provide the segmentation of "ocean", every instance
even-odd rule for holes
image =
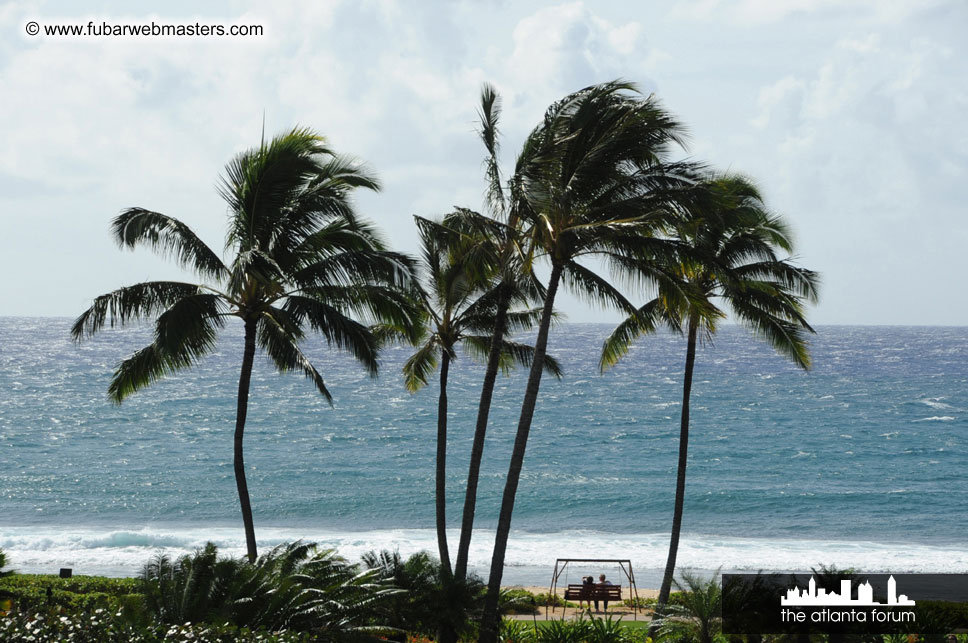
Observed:
[[[968,327],[820,327],[812,342],[813,371],[801,372],[742,328],[726,326],[698,352],[693,393],[687,493],[679,566],[705,570],[803,570],[822,565],[892,572],[968,572]],[[226,553],[242,554],[244,542],[232,467],[232,442],[238,372],[242,353],[241,326],[229,325],[215,353],[196,366],[114,405],[105,396],[114,364],[150,340],[150,328],[110,330],[78,346],[70,342],[68,318],[0,318],[0,543],[15,570],[49,573],[68,566],[78,574],[134,575],[156,553],[181,554],[212,540]],[[556,557],[631,559],[640,587],[657,586],[667,551],[675,483],[684,339],[667,333],[641,340],[618,367],[600,376],[596,362],[609,325],[565,324],[552,330],[551,351],[565,366],[562,381],[544,378],[516,504],[504,582],[547,585]],[[369,549],[435,550],[433,481],[437,386],[407,394],[399,372],[408,350],[398,346],[385,351],[379,378],[370,378],[352,360],[313,338],[305,346],[336,398],[332,409],[300,375],[275,373],[265,359],[257,359],[252,381],[246,443],[247,472],[260,547],[300,538],[316,541],[354,560]],[[485,453],[471,566],[485,577],[526,372],[499,378]],[[458,526],[483,366],[464,355],[450,368],[449,523]],[[599,565],[569,570],[570,575],[616,570]]]

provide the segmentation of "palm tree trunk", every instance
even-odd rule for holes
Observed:
[[[240,501],[246,539],[247,553],[250,562],[255,562],[257,553],[252,512],[247,485],[244,466],[243,447],[243,440],[247,411],[251,375],[255,350],[255,342],[256,322],[252,320],[245,320],[245,330],[244,351],[238,390],[237,413],[234,441],[234,469]]]
[[[436,524],[438,547],[441,564],[442,580],[446,587],[453,578],[446,533],[446,462],[447,440],[447,411],[448,407],[447,392],[447,383],[450,360],[449,347],[443,347],[442,354],[439,382],[437,447],[436,458],[436,488],[435,492],[436,508]],[[441,623],[437,631],[437,642],[442,643],[457,643],[456,630],[448,623]]]
[[[440,386],[438,403],[437,420],[436,479],[435,497],[436,503],[436,524],[438,548],[442,570],[448,577],[452,574],[446,531],[446,464],[447,442],[447,411],[448,407],[447,392],[447,382],[450,359],[450,355],[447,347],[443,347],[439,379]]]
[[[475,514],[478,484],[491,403],[499,366],[502,346],[506,329],[507,315],[510,303],[511,287],[503,282],[500,287],[494,330],[489,351],[487,363],[479,401],[479,408],[473,440],[465,494],[459,545],[455,571],[456,578],[462,580],[466,578],[467,567]]]
[[[668,557],[658,599],[654,613],[660,616],[668,601],[675,569],[680,534],[684,503],[689,431],[689,407],[696,351],[698,324],[698,319],[692,315],[689,320],[687,346],[687,353],[684,373],[677,478],[674,512]],[[654,640],[657,627],[652,625],[649,634]]]
[[[555,297],[563,267],[558,264],[553,264],[545,299],[538,334],[535,342],[534,353],[509,467],[495,539],[488,585],[480,631],[479,643],[496,643],[498,636],[498,605],[505,558],[515,498],[540,385]]]

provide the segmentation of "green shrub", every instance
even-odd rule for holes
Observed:
[[[530,622],[508,619],[503,619],[499,631],[499,641],[502,643],[534,643],[536,636],[535,628]]]
[[[158,556],[144,568],[141,579],[147,611],[159,621],[168,624],[199,622],[272,631],[286,630],[311,631],[323,640],[368,635],[377,630],[368,620],[369,612],[395,591],[378,582],[375,571],[362,572],[330,550],[318,552],[314,544],[297,542],[279,546],[263,554],[254,564],[243,558],[219,558],[215,544],[209,543],[202,549],[173,561],[166,556]]]
[[[627,607],[635,607],[643,609],[654,609],[657,602],[657,598],[647,598],[639,597],[637,598],[632,597],[625,599],[623,599],[622,604]],[[672,602],[672,598],[670,595],[670,603]]]
[[[721,626],[722,602],[721,586],[718,580],[718,572],[709,579],[704,579],[687,572],[682,572],[682,581],[675,580],[676,586],[685,590],[675,601],[671,600],[664,613],[659,631],[663,636],[678,640],[684,639],[701,643],[712,643],[718,635]]]
[[[576,608],[579,606],[575,603],[564,600],[562,597],[556,594],[543,593],[539,593],[534,596],[536,601],[539,606]]]
[[[571,621],[557,620],[549,621],[548,624],[538,629],[535,639],[535,643],[587,643],[590,639],[592,632],[590,622],[583,619]]]
[[[20,611],[38,610],[49,607],[58,607],[70,612],[89,611],[100,608],[114,610],[120,606],[120,597],[135,594],[140,584],[137,579],[78,576],[66,580],[53,575],[11,574],[0,579],[0,596],[12,603],[12,607]]]
[[[637,637],[632,632],[622,625],[621,618],[613,620],[611,616],[604,619],[595,619],[591,621],[591,630],[588,635],[588,640],[595,643],[633,643]]]
[[[4,570],[7,564],[7,558],[5,552],[0,548],[0,579],[13,573],[12,570]]]
[[[400,633],[390,635],[391,640],[406,640],[405,632],[435,637],[442,628],[448,628],[459,636],[469,640],[476,638],[476,625],[482,611],[486,587],[481,580],[473,576],[461,581],[443,574],[439,561],[427,552],[417,552],[404,561],[398,553],[385,550],[380,552],[369,552],[363,555],[364,566],[375,572],[383,582],[402,591],[382,602],[377,612],[382,622],[398,629]]]
[[[943,601],[918,600],[919,621],[922,617],[922,614],[947,625],[950,630],[964,630],[968,629],[968,603],[964,603]]]
[[[311,639],[309,634],[283,631],[277,632],[255,631],[244,628],[198,624],[137,626],[124,622],[104,609],[82,614],[60,615],[54,609],[46,612],[18,613],[0,619],[0,639],[6,643],[58,643],[62,641],[81,643],[210,643],[308,643]]]
[[[501,591],[500,602],[500,610],[502,614],[523,614],[528,615],[537,614],[539,611],[538,606],[542,605],[534,594],[522,588],[509,588]]]

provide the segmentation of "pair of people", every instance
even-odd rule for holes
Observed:
[[[593,596],[593,592],[596,585],[593,576],[588,576],[582,578],[583,590],[582,594],[589,597]],[[599,610],[599,602],[597,598],[587,598],[588,605],[587,608],[590,609],[593,601],[596,614]],[[613,585],[610,581],[606,580],[605,574],[600,574],[598,586]],[[607,613],[608,600],[603,599],[603,608]],[[583,602],[580,598],[579,605],[579,609],[583,609]]]

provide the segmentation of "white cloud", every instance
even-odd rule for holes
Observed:
[[[106,234],[108,219],[124,207],[141,204],[182,217],[214,245],[221,246],[225,210],[212,185],[230,155],[257,142],[265,112],[269,134],[296,123],[318,128],[338,150],[369,161],[386,185],[381,195],[359,195],[360,210],[377,219],[398,248],[416,248],[410,214],[439,215],[455,204],[478,206],[482,198],[481,147],[475,135],[478,90],[483,81],[495,83],[506,101],[502,127],[506,162],[549,103],[580,87],[620,76],[638,82],[645,92],[654,91],[681,116],[694,135],[693,153],[700,159],[751,174],[762,184],[773,206],[793,218],[805,263],[826,272],[826,321],[865,321],[889,307],[889,296],[865,284],[859,260],[879,260],[884,277],[901,284],[938,283],[921,289],[926,320],[953,320],[955,313],[938,312],[942,289],[954,290],[951,262],[968,238],[957,204],[965,202],[968,129],[960,125],[968,107],[964,48],[957,27],[964,19],[964,6],[949,2],[786,2],[706,0],[678,3],[664,15],[652,6],[629,2],[407,2],[398,0],[205,6],[207,19],[265,24],[266,37],[250,41],[92,41],[15,37],[0,40],[0,113],[6,134],[0,152],[0,258],[7,273],[31,262],[37,251],[60,257],[63,265],[37,277],[44,295],[33,297],[21,282],[0,283],[0,298],[12,303],[7,313],[76,313],[92,296],[125,282],[163,275],[174,269],[143,254],[118,253]],[[16,2],[0,5],[0,28],[19,35],[29,15],[39,20],[82,19],[68,3]],[[128,3],[107,1],[98,18],[144,20]],[[596,319],[596,314],[570,303],[566,309],[574,320]],[[891,257],[911,256],[912,245],[923,268],[914,269]],[[191,15],[157,9],[156,19],[185,20]]]
[[[823,15],[839,15],[862,14],[879,22],[896,23],[906,20],[913,14],[930,10],[937,6],[951,4],[952,0],[852,0],[848,3],[841,0],[681,0],[672,6],[669,14],[675,19],[716,22],[723,21],[735,26],[755,26],[771,24],[794,18]]]

